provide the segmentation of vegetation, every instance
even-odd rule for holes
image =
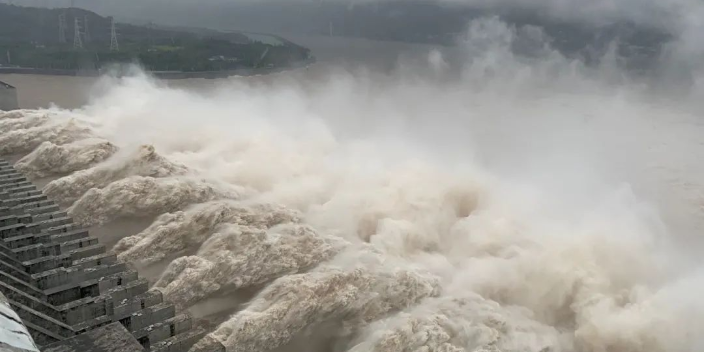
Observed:
[[[138,62],[151,71],[213,71],[263,67],[280,67],[309,58],[309,50],[279,38],[272,44],[250,39],[247,35],[240,33],[224,33],[208,31],[192,32],[121,24],[117,24],[119,50],[110,50],[111,28],[111,19],[78,8],[62,9],[42,9],[0,4],[0,66],[11,66],[54,69],[81,70],[96,70],[115,63]],[[82,48],[74,48],[74,27],[78,20]],[[65,18],[66,27],[62,36],[59,30],[60,15]]]

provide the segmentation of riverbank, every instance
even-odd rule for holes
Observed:
[[[306,67],[316,62],[316,58],[312,56],[308,59],[299,61],[284,67],[239,68],[239,69],[216,71],[197,71],[193,72],[173,71],[155,71],[149,72],[153,76],[162,79],[193,79],[197,78],[212,79],[225,78],[233,76],[248,76],[261,75],[281,72]],[[96,77],[113,72],[113,70],[74,70],[18,67],[0,67],[0,74],[15,74],[34,75],[57,76],[88,77]]]

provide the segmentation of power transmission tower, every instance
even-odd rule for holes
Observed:
[[[63,13],[59,15],[59,42],[64,43],[66,43],[66,15],[67,14]]]
[[[81,38],[81,32],[79,24],[79,20],[76,16],[74,19],[74,37],[73,48],[76,49],[81,49],[83,48],[83,44]]]
[[[111,18],[111,39],[110,50],[113,51],[119,51],[119,43],[118,43],[116,27],[114,19],[115,18]]]
[[[88,15],[84,16],[83,33],[83,39],[85,43],[91,42],[90,41],[89,24],[88,19]]]

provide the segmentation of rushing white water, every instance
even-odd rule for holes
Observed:
[[[91,137],[93,136],[89,128],[78,126],[74,121],[70,121],[54,122],[42,124],[35,126],[33,121],[28,122],[25,126],[29,128],[20,128],[9,131],[0,136],[0,153],[7,155],[15,154],[32,151],[44,142],[48,142],[56,144],[64,144]]]
[[[205,202],[219,198],[230,199],[239,199],[244,191],[236,187],[220,187],[202,180],[187,178],[157,178],[138,176],[132,176],[114,182],[102,189],[93,188],[89,190],[69,208],[68,212],[79,225],[88,226],[105,223],[122,217],[147,216],[154,216],[168,212],[175,211],[191,204]]]
[[[263,288],[194,347],[192,351],[208,351],[212,343],[223,343],[229,351],[297,350],[291,344],[303,336],[308,341],[327,340],[324,351],[697,352],[704,346],[699,332],[704,323],[704,306],[699,298],[703,272],[697,256],[703,247],[704,159],[702,108],[695,85],[675,94],[630,80],[608,63],[593,69],[560,56],[542,42],[539,58],[514,57],[509,47],[523,34],[492,19],[470,29],[466,63],[461,72],[453,71],[438,52],[431,52],[426,66],[403,67],[391,74],[339,71],[323,77],[299,72],[267,83],[235,79],[206,94],[166,87],[146,77],[105,78],[93,102],[77,110],[24,111],[1,115],[0,153],[30,154],[17,166],[56,150],[64,164],[40,163],[43,175],[85,168],[49,183],[44,190],[84,226],[138,216],[157,217],[153,224],[139,233],[128,233],[113,249],[121,259],[143,266],[166,267],[154,286],[183,309],[245,290]],[[121,150],[96,165],[80,140],[102,138]]]
[[[438,282],[435,278],[392,266],[383,259],[362,249],[351,255],[343,255],[346,268],[341,268],[333,263],[304,274],[289,275],[275,281],[260,293],[245,309],[217,328],[211,335],[222,342],[232,351],[267,351],[285,344],[298,333],[331,320],[341,320],[345,326],[342,330],[355,329],[392,312],[400,310],[418,303],[423,298],[438,295]],[[202,344],[194,346],[195,350],[207,351],[207,338]]]
[[[336,252],[335,239],[322,237],[309,228],[296,225],[266,232],[261,230],[238,226],[223,229],[209,238],[201,247],[195,256],[180,257],[172,262],[155,286],[163,288],[164,295],[179,308],[187,307],[217,292],[247,288],[273,281],[274,279],[309,269],[323,261],[330,259]]]
[[[120,154],[94,167],[79,171],[53,181],[44,188],[44,193],[64,206],[70,206],[87,191],[94,188],[103,188],[118,180],[132,176],[140,176],[156,178],[184,175],[187,173],[187,167],[173,163],[158,155],[153,146],[145,145],[138,148],[136,152]]]
[[[555,350],[557,346],[565,346],[566,339],[558,329],[541,323],[534,319],[532,312],[518,306],[502,306],[493,301],[487,300],[476,294],[469,293],[465,296],[447,297],[429,299],[424,305],[376,322],[367,327],[356,345],[350,352],[373,351],[400,351],[428,349],[434,351],[519,351],[523,350],[532,351]]]
[[[15,110],[17,111],[4,112],[0,112],[0,130],[5,133],[16,130],[23,130],[39,126],[49,121],[49,117],[48,114],[38,112],[30,110]]]
[[[108,141],[99,139],[85,139],[70,143],[57,145],[51,142],[45,142],[41,144],[32,152],[24,157],[15,164],[15,168],[30,178],[37,178],[55,175],[63,175],[88,168],[100,162],[105,160],[117,152],[117,147],[112,144]]]
[[[176,254],[183,253],[188,250],[196,249],[212,235],[213,230],[218,228],[222,224],[236,224],[256,229],[268,229],[279,224],[292,223],[298,223],[300,215],[289,209],[278,206],[266,204],[253,204],[229,201],[216,201],[197,205],[183,211],[165,214],[159,217],[151,226],[140,233],[125,238],[116,244],[115,250],[120,253],[119,258],[124,261],[142,265],[154,264]]]

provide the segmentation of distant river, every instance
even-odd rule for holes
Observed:
[[[317,77],[333,66],[358,67],[363,66],[381,70],[390,70],[399,62],[426,57],[431,50],[438,49],[446,53],[451,49],[427,45],[391,42],[375,41],[366,39],[319,36],[306,36],[278,34],[283,37],[311,49],[319,62],[306,73]],[[49,107],[52,103],[65,108],[76,108],[85,104],[89,98],[91,88],[96,79],[92,77],[49,76],[34,75],[0,74],[0,79],[18,88],[20,104],[21,108]],[[169,81],[168,85],[197,89],[211,87],[224,79],[185,79]],[[256,77],[230,77],[229,79],[261,79]]]

